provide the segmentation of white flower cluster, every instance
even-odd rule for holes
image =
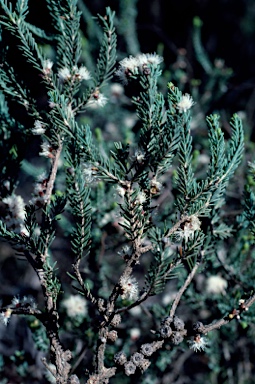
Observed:
[[[37,181],[34,185],[33,198],[29,201],[31,205],[32,204],[39,206],[44,205],[47,199],[47,197],[45,196],[47,188],[48,178],[45,171],[42,174],[37,177]]]
[[[179,239],[185,239],[186,243],[189,239],[193,239],[194,237],[195,231],[196,231],[200,230],[201,222],[196,215],[193,215],[189,217],[189,218],[184,224],[183,228],[179,228],[176,232],[176,236],[177,235]]]
[[[154,53],[155,54],[140,54],[135,57],[131,56],[120,61],[118,71],[117,69],[116,74],[119,78],[124,84],[127,84],[128,80],[128,76],[133,75],[135,75],[144,70],[144,68],[148,67],[148,65],[152,65],[156,66],[160,64],[163,60],[163,58],[158,55]]]
[[[91,77],[90,73],[86,67],[85,66],[81,66],[79,69],[76,65],[72,68],[72,72],[69,68],[65,67],[61,68],[58,72],[59,79],[64,82],[72,79],[80,81],[84,80],[88,80],[92,78]]]
[[[88,101],[87,106],[92,108],[103,107],[106,105],[108,99],[98,90],[96,90],[91,96]]]
[[[36,303],[34,298],[30,296],[25,296],[21,298],[18,296],[14,296],[14,298],[12,300],[11,305],[18,308],[23,306],[28,307],[28,306],[34,309],[38,308],[37,307],[37,303]]]
[[[121,294],[121,298],[123,299],[136,300],[138,296],[138,284],[135,278],[133,277],[128,277],[122,276],[120,280]]]
[[[53,62],[51,60],[47,59],[43,61],[43,68],[42,70],[46,78],[49,74],[50,74],[52,70]]]
[[[122,187],[118,185],[116,188],[116,191],[118,195],[119,196],[123,198],[125,196],[126,190]]]
[[[139,164],[143,162],[145,158],[145,153],[143,151],[137,150],[136,149],[134,156],[136,160]]]
[[[45,133],[45,124],[40,121],[41,120],[36,120],[34,124],[34,127],[32,129],[32,133],[35,135],[41,135]]]
[[[68,298],[62,301],[62,306],[66,309],[67,315],[71,318],[75,318],[73,317],[79,316],[83,318],[87,315],[87,303],[85,299],[82,296],[78,295],[70,295]]]
[[[15,309],[23,306],[27,308],[28,306],[36,310],[37,306],[34,299],[35,298],[25,296],[22,298],[21,298],[15,296],[12,300],[11,304],[7,309],[1,312],[0,313],[0,322],[6,326],[9,322],[13,311]]]
[[[144,191],[140,191],[142,192],[138,193],[136,201],[137,201],[139,205],[141,205],[145,203],[147,199],[147,197]]]
[[[206,292],[209,294],[224,294],[226,293],[226,289],[228,284],[226,280],[220,276],[218,275],[212,275],[214,276],[210,276],[206,281]]]
[[[28,232],[24,225],[25,215],[25,204],[23,199],[20,195],[12,194],[12,195],[2,199],[2,202],[8,206],[8,211],[5,217],[5,223],[7,227],[13,229],[15,232],[22,233],[25,235],[28,235]]]
[[[54,156],[52,152],[53,152],[53,149],[47,140],[44,140],[41,145],[41,153],[40,151],[39,155],[47,158],[54,158]]]

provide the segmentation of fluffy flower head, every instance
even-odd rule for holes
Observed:
[[[187,92],[186,94],[182,95],[181,99],[177,104],[177,109],[178,109],[180,113],[187,112],[195,103],[192,98]]]
[[[13,194],[13,195],[7,197],[2,199],[2,202],[8,205],[9,211],[11,212],[12,218],[20,222],[23,222],[25,218],[25,204],[23,199],[21,196]]]
[[[102,107],[104,107],[107,102],[108,99],[102,93],[96,90],[89,100],[87,105],[93,108]]]
[[[87,305],[86,301],[82,296],[78,295],[70,295],[69,298],[66,299],[62,301],[62,304],[65,309],[66,309],[67,313],[67,315],[71,318],[78,316],[80,316],[85,317],[87,313]]]
[[[227,285],[227,281],[225,279],[218,275],[213,275],[208,278],[206,282],[206,292],[210,294],[224,294],[228,284]]]
[[[137,196],[137,202],[142,205],[142,204],[146,202],[147,198],[147,197],[145,193],[146,192],[141,191]]]
[[[135,278],[122,276],[120,280],[121,294],[121,298],[124,299],[136,300],[138,296],[138,284]]]
[[[40,151],[39,155],[42,156],[49,158],[52,158],[53,156],[51,152],[52,152],[52,149],[50,145],[47,141],[43,141],[43,143],[41,145],[41,153]]]
[[[32,133],[35,135],[40,135],[45,133],[45,130],[44,125],[40,120],[36,120],[34,124],[34,127],[32,129]]]
[[[80,80],[87,80],[91,79],[91,77],[90,73],[86,67],[85,66],[81,66],[78,70],[77,74],[76,74]]]
[[[60,80],[65,81],[69,80],[71,78],[71,74],[69,69],[67,67],[63,67],[65,68],[61,68],[58,72],[58,75],[60,79]]]
[[[177,232],[176,232],[180,239],[182,239],[184,238],[187,243],[188,239],[193,239],[194,237],[195,231],[201,230],[200,229],[201,223],[197,216],[193,215],[184,223],[184,224],[183,228],[179,228]]]
[[[155,54],[141,54],[137,56],[137,60],[138,60],[140,65],[142,66],[150,64],[155,65],[159,65],[163,60],[164,59],[160,56],[154,53]]]
[[[129,56],[129,57],[122,60],[119,64],[121,69],[126,70],[128,70],[132,72],[136,70],[139,65],[139,61],[137,57]]]
[[[44,60],[43,63],[43,72],[46,76],[49,75],[52,69],[53,63],[51,60],[47,59],[48,60]]]
[[[207,339],[206,338],[199,335],[196,335],[192,341],[188,341],[188,342],[190,345],[190,349],[192,349],[196,352],[205,350],[209,343]]]
[[[119,78],[124,84],[127,84],[128,80],[128,76],[132,75],[136,75],[141,71],[149,64],[154,65],[159,65],[163,60],[163,58],[154,53],[155,54],[140,54],[135,57],[131,56],[124,58],[121,62],[120,60],[118,71],[117,69],[116,74]]]

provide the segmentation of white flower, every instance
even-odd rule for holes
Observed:
[[[138,284],[135,278],[122,276],[120,280],[121,294],[121,298],[124,299],[136,300],[138,296]]]
[[[9,180],[5,180],[3,183],[4,186],[9,192],[10,188],[10,181]]]
[[[127,84],[128,80],[128,75],[132,74],[134,75],[138,74],[139,68],[142,69],[142,67],[146,66],[149,64],[155,65],[159,65],[163,60],[163,58],[154,53],[155,54],[140,54],[135,57],[131,56],[120,61],[118,70],[115,73],[124,84]]]
[[[38,308],[37,307],[37,303],[36,303],[34,298],[30,296],[24,296],[21,300],[22,305],[25,306],[29,306],[34,309]]]
[[[78,70],[77,74],[76,74],[80,80],[87,80],[91,79],[91,77],[90,73],[86,67],[85,66],[81,66]]]
[[[78,316],[80,316],[85,317],[87,314],[87,303],[85,299],[82,296],[78,295],[70,295],[68,298],[62,301],[62,304],[65,308],[68,316],[71,318]]]
[[[163,296],[162,300],[162,304],[165,306],[166,306],[173,302],[173,301],[176,297],[177,296],[177,292],[170,292],[172,293],[167,293]]]
[[[127,85],[128,84],[128,80],[126,72],[124,68],[120,67],[119,66],[118,70],[116,70],[115,74],[124,85]]]
[[[130,115],[124,118],[123,122],[126,127],[129,128],[133,128],[135,125],[137,121],[137,117],[134,113],[133,115]]]
[[[8,309],[4,312],[0,312],[0,322],[2,322],[6,327],[10,319],[12,311],[10,308],[6,308]]]
[[[140,306],[137,306],[132,308],[129,310],[129,314],[130,313],[132,314],[132,316],[139,317],[142,315],[142,310]]]
[[[118,70],[115,73],[116,76],[119,77],[120,80],[125,86],[128,82],[128,75],[132,74],[136,74],[138,72],[139,64],[139,60],[136,58],[132,56],[128,56],[130,57],[124,59],[121,61],[120,61]]]
[[[140,163],[144,160],[145,156],[144,152],[139,150],[136,150],[135,153],[135,155],[134,155],[138,163]]]
[[[14,307],[15,305],[15,307],[20,305],[21,303],[21,301],[19,297],[14,296],[11,302]]]
[[[188,239],[193,239],[194,237],[195,231],[201,230],[200,229],[201,223],[197,216],[193,215],[191,216],[190,216],[188,220],[184,223],[184,227],[183,228],[179,228],[176,233],[180,239],[183,239],[184,238],[187,243]]]
[[[53,62],[51,60],[47,59],[48,60],[44,60],[43,63],[43,72],[46,76],[47,75],[51,72],[53,64]]]
[[[118,185],[116,188],[116,190],[117,194],[121,197],[124,197],[126,192],[126,190],[122,187]]]
[[[118,252],[118,254],[122,257],[127,258],[125,257],[131,256],[132,252],[132,250],[130,246],[126,244],[126,245],[123,246],[121,250],[121,251]]]
[[[96,91],[89,100],[87,105],[93,108],[94,107],[104,107],[107,102],[107,98],[101,93],[98,91]]]
[[[210,294],[224,294],[226,293],[225,289],[226,290],[228,284],[226,280],[220,276],[218,275],[212,275],[214,276],[210,276],[206,281],[206,292]]]
[[[160,56],[154,53],[155,54],[150,54],[146,53],[148,54],[141,54],[137,56],[137,59],[139,63],[139,65],[143,66],[146,65],[151,64],[155,65],[159,65],[163,60],[164,59]]]
[[[154,179],[152,179],[151,182],[151,188],[150,190],[152,194],[156,194],[161,190],[162,186],[162,184]]]
[[[139,59],[137,57],[129,56],[130,57],[123,59],[119,64],[121,69],[122,68],[124,70],[128,70],[132,72],[133,72],[138,68],[140,63],[139,64]]]
[[[97,173],[97,168],[91,164],[87,163],[84,163],[82,172],[84,176],[86,184],[87,183],[93,183],[91,182],[95,181],[95,177]]]
[[[23,223],[22,225],[21,223],[20,228],[20,234],[23,236],[29,237],[30,233],[29,232]]]
[[[42,151],[38,154],[41,156],[48,157],[46,158],[51,157],[52,157],[51,151],[51,147],[49,143],[47,141],[43,141],[43,143],[41,145],[41,149]]]
[[[100,93],[96,100],[95,101],[98,106],[102,107],[107,103],[107,99],[104,95]]]
[[[45,133],[45,130],[44,125],[40,120],[36,120],[34,124],[34,127],[32,129],[32,133],[35,135],[40,135]]]
[[[147,198],[146,194],[142,191],[143,192],[140,192],[137,196],[137,202],[140,204],[142,204],[146,202]]]
[[[178,108],[180,113],[187,112],[195,103],[190,95],[186,93],[187,94],[182,95],[181,99],[177,104],[177,110]]]
[[[23,222],[25,218],[25,204],[23,199],[21,196],[13,194],[13,195],[7,197],[2,199],[2,202],[8,205],[9,211],[11,212],[13,219],[14,219],[20,222]]]
[[[141,330],[138,328],[131,328],[130,331],[130,335],[132,340],[136,340],[140,337],[141,333]]]
[[[56,107],[57,104],[51,101],[49,101],[49,107],[52,108]]]
[[[190,339],[188,342],[190,345],[190,349],[192,349],[196,352],[205,350],[209,343],[207,339],[206,338],[199,335],[196,335],[192,341]]]
[[[122,85],[118,83],[113,83],[112,85],[111,83],[110,90],[112,95],[116,97],[119,97],[123,95],[124,93],[124,89]]]
[[[61,68],[58,72],[58,75],[60,79],[60,80],[65,81],[69,80],[71,78],[71,74],[69,69],[67,67],[63,67],[65,68]]]

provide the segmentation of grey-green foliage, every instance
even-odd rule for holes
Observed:
[[[42,109],[30,94],[30,90],[18,80],[15,70],[3,62],[0,67],[1,147],[5,155],[1,162],[1,196],[3,208],[0,224],[0,236],[15,246],[33,267],[41,283],[45,304],[42,312],[33,313],[42,322],[51,346],[51,362],[56,365],[59,383],[65,382],[63,374],[69,375],[68,351],[63,350],[59,340],[58,302],[62,287],[58,263],[50,261],[54,254],[54,241],[66,236],[69,247],[66,253],[73,268],[73,272],[67,271],[73,279],[74,288],[87,299],[89,305],[88,318],[79,324],[84,344],[95,348],[95,375],[101,384],[115,374],[113,359],[109,362],[112,369],[106,370],[102,359],[107,355],[108,362],[114,353],[107,351],[107,338],[113,341],[114,333],[109,335],[115,316],[142,303],[150,296],[161,294],[170,280],[179,289],[196,265],[202,262],[204,267],[216,271],[220,264],[217,255],[219,240],[225,240],[232,236],[232,228],[222,220],[221,212],[226,200],[226,191],[242,158],[244,143],[241,118],[235,113],[230,122],[232,132],[229,141],[225,140],[219,117],[216,113],[207,117],[209,164],[204,178],[197,177],[194,165],[194,134],[191,129],[193,99],[172,83],[168,83],[167,94],[163,93],[158,85],[163,72],[160,68],[161,58],[154,54],[140,54],[122,61],[117,73],[131,88],[135,84],[138,94],[132,99],[138,120],[138,136],[129,142],[111,140],[110,144],[99,141],[93,126],[79,121],[78,113],[89,112],[89,106],[105,108],[106,119],[111,117],[111,104],[106,105],[103,92],[114,73],[116,60],[116,38],[113,12],[107,7],[105,16],[98,16],[101,32],[96,28],[93,34],[102,38],[93,73],[84,80],[80,74],[82,51],[80,29],[81,9],[86,21],[90,17],[86,6],[81,1],[78,9],[76,0],[47,0],[48,11],[55,27],[52,36],[25,20],[29,10],[28,1],[18,0],[14,11],[10,2],[1,0],[0,4],[5,15],[1,19],[2,27],[15,37],[21,54],[25,57],[27,65],[39,73],[49,105]],[[33,130],[24,126],[9,114],[8,103],[10,99],[22,105],[30,118],[45,130],[41,135],[45,147],[46,175],[37,182],[32,198],[25,207],[24,227],[16,228],[17,214],[12,216],[10,198],[15,199],[19,177],[18,170],[24,154],[20,153],[19,142],[13,131],[20,133],[25,140],[32,136]],[[254,193],[247,189],[244,201],[244,213],[238,219],[240,232],[250,229],[249,246],[254,240]],[[248,257],[240,242],[231,255],[234,271],[223,265],[234,282],[241,263],[243,267]],[[38,44],[37,38],[45,39],[55,52],[54,63],[45,57],[43,47]],[[169,308],[154,308],[155,322],[150,326],[155,327],[163,315],[169,315]],[[44,336],[39,329],[34,332],[34,339],[40,349],[45,350]],[[163,371],[166,367],[167,346],[154,368]],[[230,313],[234,302],[226,297],[218,311]],[[200,297],[195,291],[185,297],[197,310]],[[140,292],[133,276],[142,265],[140,280],[144,286]],[[251,287],[242,276],[237,283],[247,290],[248,297],[252,296]],[[201,63],[208,74],[212,71],[206,56]],[[160,197],[171,194],[172,201],[161,204]],[[123,10],[126,6],[130,10],[135,2],[121,2]],[[93,359],[87,361],[87,369],[93,372]],[[118,258],[117,251],[124,243],[122,259]],[[204,51],[199,50],[199,39],[194,49],[202,55]],[[8,52],[3,45],[3,57],[8,58]],[[59,352],[64,356],[60,363],[57,356]],[[127,44],[131,53],[131,44],[129,36]],[[249,270],[248,275],[254,279],[254,273]],[[134,285],[132,294],[126,290]],[[236,290],[236,296],[241,297],[242,293]],[[132,53],[137,55],[137,45]],[[140,327],[146,328],[145,322]]]

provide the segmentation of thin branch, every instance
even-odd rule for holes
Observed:
[[[59,137],[59,145],[55,153],[55,155],[53,159],[52,160],[52,165],[49,179],[48,181],[46,190],[45,195],[45,201],[46,201],[45,205],[48,206],[50,203],[50,201],[54,185],[57,173],[58,165],[62,149],[62,144]]]
[[[195,275],[200,264],[201,263],[196,263],[193,268],[192,270],[186,279],[183,285],[178,292],[176,297],[172,305],[170,312],[170,317],[173,317],[176,311],[178,305],[184,292],[185,291]]]
[[[244,302],[240,304],[238,309],[234,308],[232,312],[228,314],[223,318],[217,321],[205,326],[201,329],[201,333],[206,334],[212,331],[212,330],[221,328],[222,326],[227,324],[234,319],[239,319],[241,314],[245,311],[247,311],[251,305],[255,302],[255,294],[248,299]]]

